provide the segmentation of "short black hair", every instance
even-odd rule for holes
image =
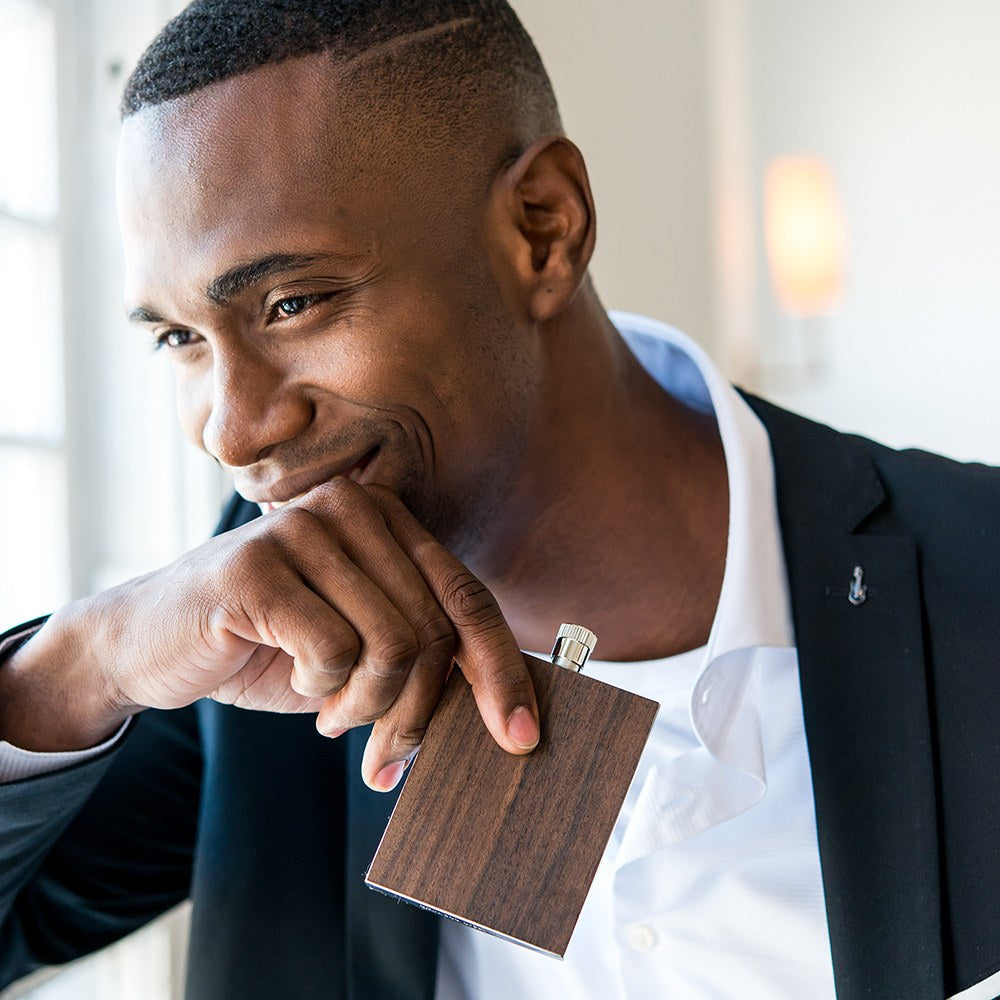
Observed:
[[[336,63],[345,63],[398,40],[415,39],[407,62],[421,64],[419,75],[426,80],[432,73],[438,86],[454,84],[453,99],[462,100],[457,89],[471,77],[489,76],[491,88],[499,85],[522,106],[530,106],[552,129],[561,127],[551,84],[534,44],[506,0],[195,0],[163,28],[141,57],[126,83],[121,103],[122,117],[193,93],[207,86],[290,58],[329,52]]]

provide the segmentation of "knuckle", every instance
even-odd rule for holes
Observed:
[[[317,512],[295,504],[289,504],[260,521],[257,531],[243,542],[232,558],[243,573],[268,574],[274,572],[274,567],[295,559],[295,553],[327,548],[329,544],[328,534]]]
[[[314,638],[309,657],[312,662],[327,675],[341,673],[350,669],[358,660],[361,650],[360,642],[355,634],[326,632]]]
[[[303,537],[312,537],[320,527],[316,514],[307,505],[291,504],[284,507],[277,513],[277,517],[267,525],[268,533],[280,542],[286,539],[299,539]]]
[[[267,564],[274,561],[274,547],[269,539],[254,539],[240,545],[225,555],[220,568],[220,581],[223,591],[227,593],[240,593],[256,580],[260,579],[259,575]]]
[[[349,674],[348,670],[337,672],[321,671],[302,666],[297,664],[292,676],[292,687],[297,693],[310,698],[324,698],[336,693],[346,684]]]
[[[202,638],[207,641],[209,634],[218,635],[227,630],[250,626],[258,629],[264,634],[270,634],[269,625],[274,605],[274,595],[288,592],[295,586],[289,577],[287,566],[279,557],[272,546],[265,544],[247,544],[229,552],[214,573],[213,585],[206,593],[202,604],[207,632]]]
[[[483,583],[470,572],[463,571],[455,574],[448,582],[444,590],[444,604],[454,623],[460,627],[479,628],[497,624],[502,620],[499,608],[493,596]]]
[[[394,727],[386,734],[385,743],[387,751],[386,756],[390,759],[400,759],[408,755],[422,743],[426,730],[426,722],[422,725],[407,725]]]
[[[296,658],[293,676],[293,686],[297,692],[308,697],[326,697],[339,691],[348,681],[350,674],[360,655],[360,644],[355,634],[331,631],[314,637],[305,654]]]
[[[534,691],[526,668],[519,669],[514,665],[509,665],[498,670],[490,676],[489,683],[490,687],[496,694],[509,699],[522,699]]]
[[[437,609],[423,621],[418,633],[418,640],[421,650],[429,654],[434,658],[450,659],[456,647],[457,641],[455,632],[450,622],[440,609]]]
[[[419,652],[417,637],[411,630],[399,628],[383,634],[371,647],[367,658],[368,664],[375,674],[381,676],[395,676],[411,667]]]
[[[335,478],[313,490],[300,509],[307,509],[314,503],[319,504],[329,515],[346,519],[356,518],[363,513],[369,513],[371,504],[363,488],[351,480],[344,478]]]

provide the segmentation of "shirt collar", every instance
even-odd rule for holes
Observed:
[[[730,492],[729,532],[723,584],[702,667],[691,694],[689,719],[700,744],[695,750],[655,766],[648,773],[616,862],[621,867],[654,851],[696,835],[747,810],[763,799],[767,786],[760,719],[752,677],[758,649],[794,646],[788,588],[778,521],[770,443],[764,426],[696,343],[673,328],[634,314],[612,313],[611,318],[634,353],[660,385],[691,407],[716,417],[725,454]]]

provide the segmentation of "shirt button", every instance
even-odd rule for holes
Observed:
[[[646,924],[635,924],[628,928],[627,935],[627,942],[632,949],[638,952],[646,952],[655,946],[657,938],[656,934],[652,927]]]

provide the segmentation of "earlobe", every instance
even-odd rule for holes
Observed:
[[[510,235],[515,243],[513,260],[532,320],[538,322],[551,318],[568,305],[584,281],[595,242],[595,221],[593,201],[583,157],[575,145],[562,136],[551,136],[537,141],[507,168],[502,179],[508,216],[507,222],[513,230]]]

